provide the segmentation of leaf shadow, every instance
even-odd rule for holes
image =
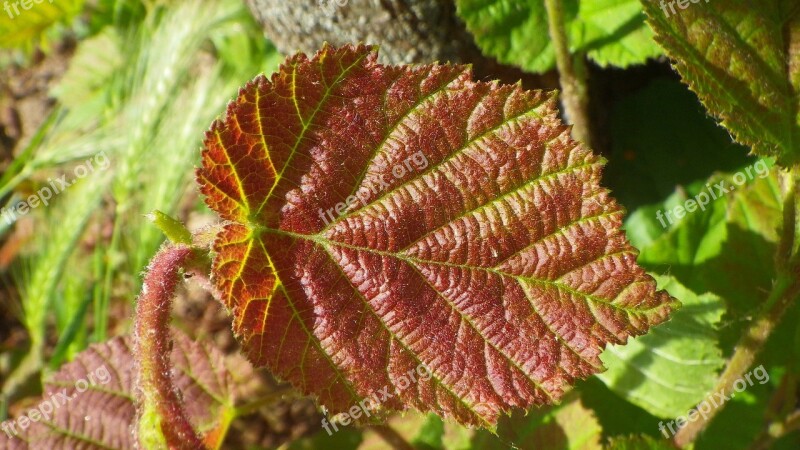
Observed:
[[[606,34],[596,39],[585,44],[582,49],[584,51],[589,51],[603,47],[617,42],[634,32],[642,27],[646,26],[644,14],[637,14],[625,22],[612,33],[610,34]]]

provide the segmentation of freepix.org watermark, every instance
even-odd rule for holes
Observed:
[[[93,157],[88,159],[73,169],[74,179],[67,181],[67,174],[55,179],[48,179],[48,185],[40,189],[26,199],[19,202],[9,208],[3,208],[1,214],[6,223],[9,225],[16,221],[17,216],[24,216],[40,205],[48,206],[50,200],[55,195],[62,193],[78,179],[84,178],[97,170],[104,170],[109,167],[110,162],[104,151],[100,152]]]
[[[673,420],[666,423],[666,427],[663,421],[658,423],[659,429],[664,436],[668,439],[687,423],[696,421],[701,416],[705,419],[713,410],[721,407],[725,403],[754,384],[753,377],[762,385],[769,381],[769,375],[762,364],[736,381],[733,385],[733,392],[728,396],[721,392],[715,392],[706,398],[693,409],[689,410],[686,416],[680,416]],[[673,425],[678,425],[674,429]]]
[[[371,416],[370,411],[373,411],[388,399],[393,397],[394,393],[390,391],[388,385],[384,387],[350,408],[347,412],[340,413],[331,418],[330,422],[324,417],[321,423],[329,436],[339,431],[338,425],[348,426],[354,420],[360,418],[363,414],[366,418]],[[412,382],[425,381],[431,378],[432,373],[426,365],[421,364],[414,369],[410,369],[407,373],[400,376],[396,383],[398,389],[402,391],[411,386]]]
[[[324,14],[330,17],[334,15],[337,8],[343,7],[347,5],[349,0],[318,0],[318,3]]]
[[[41,421],[50,421],[54,413],[57,409],[66,405],[81,394],[85,392],[91,387],[99,384],[104,385],[110,382],[111,377],[107,367],[103,365],[87,375],[86,378],[76,381],[74,387],[76,392],[71,396],[67,395],[67,387],[55,393],[22,416],[14,420],[10,420],[0,424],[0,429],[4,432],[12,439],[21,432],[24,431],[34,423]]]
[[[45,0],[20,0],[18,1],[4,1],[4,9],[12,20],[21,14],[19,9],[21,6],[23,10],[28,10],[32,9],[34,3],[37,4],[43,3]],[[53,0],[46,0],[48,3],[53,3]],[[14,13],[12,16],[12,8]]]
[[[682,204],[665,211],[657,210],[656,217],[664,229],[668,227],[667,222],[671,225],[683,219],[687,213],[695,212],[698,208],[703,211],[710,202],[726,195],[747,182],[754,179],[756,174],[761,178],[766,178],[769,174],[769,168],[764,160],[760,160],[751,166],[749,166],[733,175],[732,180],[735,185],[726,185],[726,181],[722,180],[712,186],[709,182],[705,185],[706,189],[702,191],[693,198],[687,200]]]
[[[334,206],[325,211],[319,208],[319,216],[327,226],[352,205],[358,202],[363,205],[367,203],[371,196],[376,195],[382,189],[390,189],[390,184],[385,180],[385,175],[379,176],[379,183],[374,185],[371,189],[364,187],[360,188],[355,194],[347,197],[344,202],[340,202]],[[422,151],[418,151],[407,158],[401,163],[396,164],[391,171],[391,175],[398,179],[402,178],[407,173],[425,169],[430,163]]]
[[[669,16],[676,13],[675,7],[677,3],[677,6],[681,9],[688,9],[689,5],[695,3],[699,3],[702,1],[709,4],[709,0],[672,0],[668,1],[664,0],[661,0],[660,6],[664,13],[666,18],[671,17]]]

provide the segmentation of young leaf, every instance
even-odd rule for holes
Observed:
[[[602,370],[599,354],[608,342],[621,343],[665,320],[677,303],[635,264],[636,253],[620,229],[622,211],[599,184],[602,160],[569,137],[569,129],[558,121],[554,95],[493,83],[472,82],[467,66],[384,66],[377,63],[375,48],[346,46],[337,50],[327,46],[310,59],[300,54],[288,59],[271,81],[262,76],[247,84],[207,134],[202,166],[196,176],[208,204],[227,222],[215,241],[214,283],[234,317],[234,328],[252,362],[269,368],[334,411],[343,411],[376,394],[380,408],[401,410],[409,406],[455,418],[462,423],[492,427],[502,412],[556,401],[574,381]]]
[[[463,19],[482,51],[504,63],[517,65],[528,71],[543,72],[555,67],[555,54],[549,37],[547,16],[543,2],[539,0],[457,0],[458,15]],[[568,18],[567,28],[572,52],[586,51],[591,59],[602,66],[612,65],[622,67],[642,63],[648,58],[657,56],[662,52],[653,39],[651,29],[646,26],[641,6],[637,0],[565,0],[564,8]]]
[[[787,166],[800,162],[800,98],[797,94],[800,89],[800,2],[780,0],[765,0],[758,3],[758,7],[746,0],[716,0],[712,2],[691,3],[686,9],[677,8],[672,1],[642,0],[649,21],[656,33],[656,39],[676,61],[676,68],[690,87],[698,96],[711,113],[717,117],[739,142],[752,147],[754,153],[766,156],[776,156],[780,164]]]
[[[16,419],[16,428],[7,434],[0,433],[0,448],[22,449],[131,449],[136,448],[133,431],[136,415],[134,400],[134,360],[131,353],[131,338],[116,338],[104,343],[93,346],[78,355],[76,360],[64,366],[46,382],[45,393],[36,407],[41,420],[33,424],[26,430],[21,429],[22,417]],[[194,426],[204,437],[209,448],[219,448],[219,440],[223,438],[234,413],[234,383],[221,353],[212,347],[194,342],[180,332],[175,332],[171,359],[174,365],[175,384],[182,394],[188,415]],[[35,413],[27,412],[26,418],[36,418]],[[41,418],[49,410],[47,417]],[[21,432],[18,436],[12,431]]]

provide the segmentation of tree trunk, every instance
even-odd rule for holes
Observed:
[[[264,29],[267,36],[283,54],[292,54],[299,51],[309,54],[315,53],[326,41],[335,46],[351,43],[380,44],[380,62],[391,64],[443,62],[475,62],[482,58],[470,35],[457,16],[453,2],[440,0],[247,0],[247,4]]]

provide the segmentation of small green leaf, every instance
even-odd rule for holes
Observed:
[[[181,244],[192,245],[192,234],[188,231],[183,223],[158,210],[156,210],[147,215],[148,220],[158,227],[167,237],[172,243]]]
[[[549,35],[547,17],[543,2],[539,0],[457,0],[459,14],[483,51],[504,63],[517,65],[530,72],[543,72],[555,67],[555,56]],[[652,38],[652,31],[645,25],[640,3],[636,0],[566,0],[564,5],[571,48],[573,52],[587,52],[590,58],[603,67],[609,65],[623,67],[644,62],[648,58],[657,56],[662,52]]]

